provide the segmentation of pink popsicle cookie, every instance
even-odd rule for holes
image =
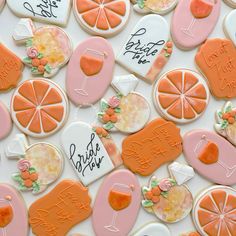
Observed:
[[[0,187],[0,235],[7,236],[11,236],[15,235],[20,236],[27,236],[29,232],[28,220],[28,216],[27,209],[22,197],[19,192],[18,192],[11,186],[7,184],[2,184],[1,182]]]
[[[184,154],[187,161],[196,171],[204,177],[215,183],[225,185],[232,185],[236,183],[236,161],[234,157],[236,153],[235,147],[230,143],[222,137],[215,133],[210,131],[202,130],[198,129],[189,132],[184,135],[183,140],[183,144]]]
[[[132,228],[136,220],[140,206],[141,195],[140,186],[137,177],[128,170],[117,170],[112,173],[106,177],[97,195],[94,206],[92,218],[92,222],[94,231],[97,236],[119,236],[128,235]],[[102,213],[103,217],[100,217]]]
[[[220,14],[221,4],[221,0],[180,0],[175,10],[173,17],[172,16],[171,31],[172,37],[177,46],[185,50],[189,50],[199,45],[206,40],[208,36],[213,30],[218,20]]]
[[[4,104],[0,101],[0,119],[1,117],[0,126],[0,140],[5,138],[10,132],[12,128],[12,121],[9,113],[7,109]]]
[[[72,102],[76,105],[92,104],[96,102],[103,96],[107,89],[112,79],[113,74],[114,62],[114,55],[112,47],[108,41],[100,37],[92,37],[87,39],[78,45],[71,58],[67,69],[66,82],[66,90],[69,97]]]

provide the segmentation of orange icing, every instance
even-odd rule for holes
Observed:
[[[213,5],[204,1],[205,0],[191,0],[190,8],[192,13],[193,14],[195,18],[204,18],[208,17],[211,13],[213,9]]]
[[[103,66],[103,60],[100,59],[95,57],[86,55],[82,55],[80,59],[80,66],[83,72],[88,76],[90,76],[98,74],[101,70]]]
[[[175,124],[167,121],[163,119],[156,119],[151,122],[142,130],[136,133],[125,138],[122,145],[122,158],[125,164],[132,172],[137,173],[144,176],[147,176],[154,172],[155,170],[165,163],[175,160],[182,152],[182,141],[179,128],[177,128]]]
[[[12,220],[13,218],[13,211],[11,206],[3,206],[5,207],[0,207],[0,228],[6,227]]]
[[[12,52],[6,48],[3,44],[0,43],[0,91],[5,91],[10,89],[16,87],[17,84],[21,77],[23,68],[23,64],[19,58]]]
[[[201,152],[198,157],[200,161],[204,163],[205,164],[212,164],[217,162],[218,160],[219,155],[219,151],[218,147],[215,143],[211,142],[208,142],[208,143]]]
[[[123,193],[118,191],[112,190],[109,195],[108,199],[109,203],[114,210],[118,211],[124,209],[128,207],[131,201],[131,195],[129,194]]]

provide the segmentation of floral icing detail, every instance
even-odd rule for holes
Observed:
[[[169,178],[163,179],[160,181],[155,178],[157,177],[152,177],[149,187],[144,186],[142,189],[142,194],[143,192],[144,199],[142,202],[143,207],[147,208],[152,207],[160,201],[160,197],[162,196],[165,198],[167,198],[168,194],[168,192],[173,186],[177,185],[176,181],[173,179]]]
[[[27,57],[23,59],[23,62],[27,65],[31,67],[31,70],[32,74],[44,74],[45,72],[49,74],[51,73],[52,69],[48,62],[47,58],[45,58],[43,54],[39,52],[39,50],[35,47],[33,47],[33,44],[32,39],[28,39],[26,43],[27,50],[26,48],[27,53]]]
[[[98,126],[94,126],[93,129],[94,132],[101,138],[110,138],[110,136],[107,130],[106,130],[102,127]]]
[[[120,94],[116,94],[118,95],[112,97],[107,101],[103,99],[101,101],[101,112],[98,113],[98,116],[101,122],[104,123],[103,128],[106,130],[112,130],[110,129],[114,128],[114,124],[118,121],[117,114],[121,112],[120,105],[120,101],[122,97],[122,95]]]
[[[165,57],[170,57],[173,51],[173,43],[170,41],[168,41],[163,49],[165,52]]]
[[[18,163],[17,165],[19,172],[13,175],[13,179],[19,184],[19,190],[22,191],[29,190],[30,188],[33,192],[34,193],[38,193],[40,190],[40,184],[38,180],[38,174],[35,168],[31,166],[31,164],[28,160],[24,159],[21,159]]]

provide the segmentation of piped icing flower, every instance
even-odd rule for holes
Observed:
[[[19,170],[23,172],[27,170],[31,167],[31,163],[27,160],[25,159],[23,159],[19,161],[17,165],[17,167]]]
[[[28,48],[27,49],[27,56],[32,59],[36,58],[38,55],[39,54],[37,48],[35,47],[30,47]]]
[[[110,136],[108,132],[107,133],[107,129],[106,131],[103,127],[98,126],[94,126],[93,129],[94,133],[95,131],[97,135],[101,138],[110,138]]]

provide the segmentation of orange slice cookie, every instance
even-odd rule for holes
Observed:
[[[21,131],[30,136],[38,138],[42,138],[50,135],[54,133],[60,129],[65,122],[67,118],[68,108],[68,101],[66,96],[62,89],[57,85],[53,82],[45,79],[37,79],[33,80],[28,80],[23,83],[17,88],[12,97],[11,104],[11,112],[12,118],[14,122],[18,127]]]
[[[129,17],[130,11],[130,2],[127,0],[74,0],[73,5],[75,15],[78,21],[84,29],[88,31],[89,33],[106,37],[116,34],[123,29],[127,22]]]
[[[10,89],[16,87],[17,84],[21,77],[23,68],[23,64],[19,58],[12,52],[6,48],[3,44],[0,43],[0,92],[9,90]]]
[[[196,200],[194,204],[193,217],[195,225],[197,229],[202,236],[234,236],[236,232],[236,191],[232,188],[225,186],[214,186],[209,188],[199,195]]]
[[[67,233],[73,226],[78,224],[82,221],[89,217],[92,211],[90,206],[91,200],[88,193],[88,189],[86,188],[79,182],[71,180],[63,180],[50,192],[46,195],[39,199],[30,206],[29,211],[29,222],[32,228],[32,232],[38,236],[62,236],[67,235]]]
[[[137,173],[143,176],[147,176],[151,174],[163,164],[175,160],[182,152],[182,139],[180,135],[180,130],[176,127],[174,123],[167,121],[163,119],[156,119],[151,122],[142,130],[136,133],[125,138],[122,145],[122,158],[125,166],[127,166],[132,172]]]
[[[163,117],[178,123],[186,123],[195,120],[201,116],[205,110],[208,104],[209,100],[209,90],[205,81],[203,77],[199,74],[193,71],[185,69],[178,69],[165,73],[157,82],[154,88],[153,93],[154,104]]]

